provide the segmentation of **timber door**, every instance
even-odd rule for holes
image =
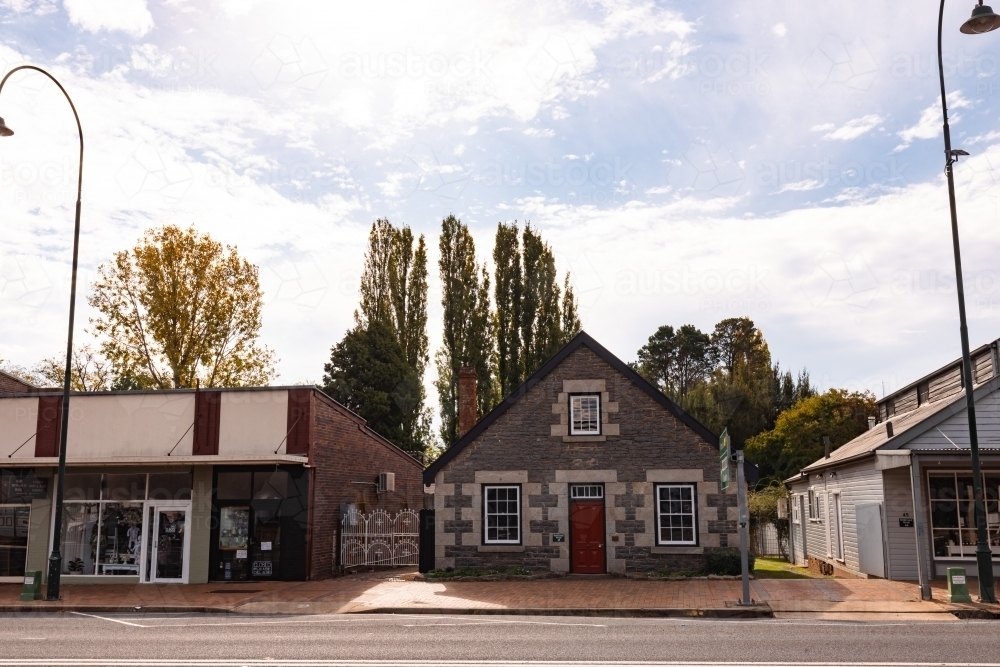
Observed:
[[[574,485],[570,487],[570,550],[571,572],[582,574],[602,574],[606,572],[605,542],[605,514],[603,485]]]

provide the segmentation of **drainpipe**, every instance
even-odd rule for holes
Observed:
[[[922,600],[931,600],[932,596],[929,584],[929,570],[928,555],[925,549],[927,539],[922,498],[922,489],[918,458],[911,451],[910,456],[910,464],[911,488],[913,504],[915,529],[915,538],[917,553],[918,574],[919,586]]]

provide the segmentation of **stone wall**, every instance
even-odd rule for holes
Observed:
[[[610,573],[701,567],[704,550],[736,545],[737,518],[735,488],[725,495],[718,491],[718,448],[704,440],[657,401],[587,347],[581,346],[518,400],[435,476],[436,541],[435,563],[437,568],[519,566],[530,570],[569,572],[569,486],[578,483],[599,483],[604,485],[607,569]],[[697,495],[698,544],[684,547],[656,546],[654,496],[656,483],[694,482]],[[496,546],[482,544],[483,484],[520,484],[522,537],[520,545]],[[568,397],[572,392],[601,392],[602,436],[570,436],[568,425]],[[551,542],[554,532],[567,536],[564,543]]]

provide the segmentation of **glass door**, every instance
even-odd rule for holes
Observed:
[[[190,512],[190,507],[168,507],[155,505],[150,508],[151,530],[152,541],[148,562],[149,572],[148,581],[160,583],[187,583],[188,571],[189,532],[187,528]]]

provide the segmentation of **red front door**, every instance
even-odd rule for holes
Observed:
[[[603,500],[574,500],[570,504],[571,571],[575,573],[588,574],[605,574],[605,513]]]

